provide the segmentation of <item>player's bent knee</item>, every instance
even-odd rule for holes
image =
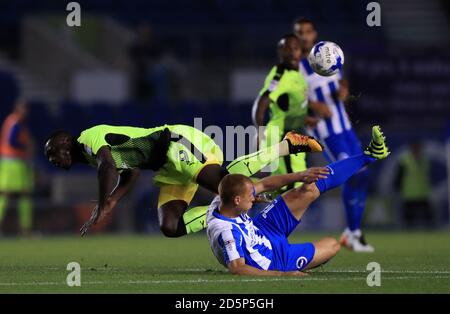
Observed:
[[[170,237],[172,238],[176,237],[180,237],[186,234],[186,231],[184,225],[183,218],[181,217],[177,217],[173,215],[162,214],[160,210],[159,215],[159,226],[161,231],[166,237]]]
[[[327,240],[327,245],[329,253],[331,256],[332,257],[336,255],[339,251],[340,249],[340,245],[338,241],[336,239],[332,238],[326,238]]]
[[[185,233],[180,232],[178,227],[178,223],[167,222],[165,221],[163,222],[161,222],[159,226],[161,231],[164,235],[164,236],[174,238],[183,236]]]
[[[303,184],[301,187],[290,190],[286,195],[288,197],[293,199],[297,199],[301,198],[302,199],[311,201],[311,202],[315,200],[320,196],[320,192],[315,185],[316,184]]]
[[[183,215],[187,207],[187,203],[183,201],[177,200],[173,200],[164,204],[158,208],[158,216],[159,226],[162,233],[167,237],[180,237],[186,234],[186,229],[183,218]]]

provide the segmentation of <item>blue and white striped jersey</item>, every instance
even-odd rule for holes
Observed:
[[[268,270],[273,269],[273,252],[271,243],[253,223],[253,219],[246,214],[242,214],[235,218],[230,218],[222,216],[219,212],[219,208],[221,203],[219,195],[213,201],[208,209],[207,216],[207,233],[212,251],[220,263],[226,267],[230,261],[240,258],[245,258],[246,264],[259,269]]]
[[[315,73],[310,66],[307,58],[302,58],[302,59],[299,65],[300,71],[304,76],[308,84],[308,97],[310,100],[323,102],[329,107],[332,113],[332,117],[328,119],[321,119],[317,126],[313,131],[313,136],[323,139],[333,135],[340,134],[346,130],[351,130],[352,126],[345,109],[343,102],[338,99],[337,92],[339,88],[339,80],[342,79],[342,72],[329,77],[321,76]]]

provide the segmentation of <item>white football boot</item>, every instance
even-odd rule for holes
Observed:
[[[367,243],[362,233],[359,229],[352,232],[347,227],[346,229],[342,234],[339,242],[343,246],[355,252],[365,252],[370,253],[374,252],[374,247]]]

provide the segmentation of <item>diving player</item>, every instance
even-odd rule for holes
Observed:
[[[240,173],[250,176],[262,169],[266,165],[281,156],[299,152],[322,151],[321,144],[310,137],[291,132],[280,143],[246,156],[242,156],[229,164],[226,169],[222,167],[223,154],[219,146],[208,136],[199,130],[186,125],[166,125],[153,128],[141,128],[122,126],[98,125],[84,131],[77,138],[62,130],[54,131],[46,141],[44,149],[49,162],[61,168],[68,169],[75,163],[79,162],[89,164],[97,168],[99,187],[99,200],[89,220],[80,230],[83,236],[91,226],[109,213],[129,190],[136,179],[140,169],[150,169],[156,172],[153,182],[160,187],[158,203],[158,213],[160,228],[164,235],[171,237],[177,237],[204,229],[207,206],[198,206],[186,211],[199,185],[215,193],[222,178],[229,173]]]

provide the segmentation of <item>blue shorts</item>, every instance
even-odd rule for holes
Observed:
[[[360,142],[353,130],[349,130],[342,133],[334,135],[331,135],[322,141],[325,145],[324,150],[324,154],[327,159],[330,163],[340,160],[345,159],[351,156],[358,155],[363,153]]]
[[[312,260],[316,249],[312,243],[290,244],[287,239],[291,232],[296,228],[300,221],[295,218],[286,204],[282,196],[279,196],[253,219],[254,225],[268,238],[272,245],[273,251],[273,257],[271,269],[282,271],[288,271],[303,270]]]

